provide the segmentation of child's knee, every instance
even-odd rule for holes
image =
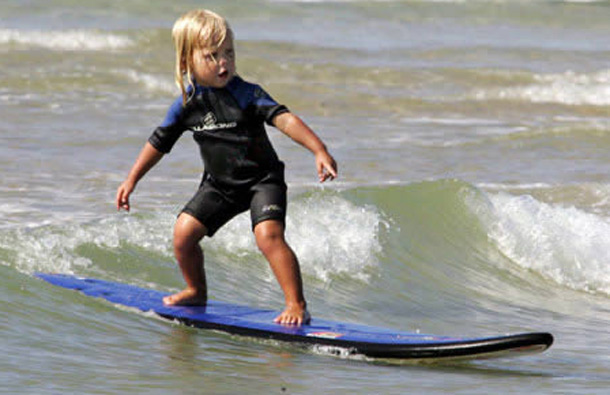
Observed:
[[[276,248],[281,247],[285,245],[283,226],[276,224],[270,223],[272,224],[261,223],[256,227],[255,232],[255,236],[257,245],[260,251],[265,254],[272,251]]]
[[[192,248],[198,245],[199,240],[191,236],[185,234],[175,233],[173,243],[174,251],[179,252],[187,252],[192,250]]]
[[[193,221],[192,217],[181,215],[176,224],[174,230],[174,238],[173,243],[175,251],[188,251],[197,246],[200,241],[204,236],[206,232],[205,226],[204,226],[197,221]]]

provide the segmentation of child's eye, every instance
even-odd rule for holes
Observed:
[[[211,62],[216,63],[217,56],[217,52],[212,52],[214,53],[210,53],[204,54],[204,60],[207,62]]]

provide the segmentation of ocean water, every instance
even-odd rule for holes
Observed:
[[[0,392],[41,394],[102,393],[194,394],[199,393],[527,393],[604,394],[610,389],[610,69],[610,1],[391,0],[387,1],[137,1],[7,0],[0,5],[0,278],[2,293],[0,329]],[[290,200],[286,235],[300,259],[308,302],[313,316],[441,335],[491,335],[529,331],[552,331],[557,341],[546,353],[520,358],[445,364],[392,363],[197,330],[167,322],[45,284],[32,276],[35,271],[73,273],[168,291],[184,286],[172,254],[171,239],[174,217],[196,188],[203,168],[194,143],[187,135],[137,187],[131,213],[116,213],[113,196],[141,148],[175,96],[170,26],[183,11],[204,6],[226,15],[236,34],[237,70],[245,79],[257,82],[304,119],[322,137],[340,165],[339,180],[318,185],[312,155],[273,128],[268,133],[286,165]],[[283,298],[270,270],[254,245],[248,215],[241,215],[203,244],[211,298],[280,310]]]

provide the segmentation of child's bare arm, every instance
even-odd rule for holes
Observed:
[[[155,148],[147,141],[131,169],[125,181],[121,184],[117,190],[116,200],[117,210],[124,209],[128,211],[130,210],[129,197],[139,180],[162,158],[164,154]]]
[[[298,143],[310,150],[315,156],[317,170],[320,182],[324,182],[327,178],[331,180],[337,177],[337,166],[335,160],[328,152],[326,147],[319,137],[297,116],[289,112],[285,112],[276,116],[273,120],[274,125],[280,130]]]

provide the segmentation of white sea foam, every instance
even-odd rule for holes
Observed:
[[[83,224],[76,221],[55,221],[51,223],[40,223],[35,226],[22,228],[11,232],[3,232],[0,238],[0,249],[11,251],[12,263],[19,271],[30,273],[37,271],[63,273],[74,273],[92,265],[91,260],[79,254],[78,247],[87,244],[95,245],[107,249],[117,249],[125,241],[151,251],[171,256],[171,242],[169,235],[174,217],[169,213],[165,215],[141,218],[130,215],[112,216],[104,219]]]
[[[490,195],[495,216],[489,235],[497,244],[502,253],[522,267],[533,270],[560,284],[577,290],[610,294],[610,220],[606,217],[586,212],[577,208],[546,204],[535,199],[529,195],[515,196],[504,193]]]
[[[327,356],[332,356],[336,357],[340,359],[345,359],[361,361],[368,361],[372,359],[362,354],[357,353],[354,349],[324,345],[314,345],[310,348],[313,353],[320,355]]]
[[[68,51],[98,51],[122,49],[134,45],[134,41],[127,37],[115,34],[97,31],[79,30],[52,31],[32,30],[26,31],[20,30],[0,29],[0,45],[15,44],[30,47],[41,47],[53,50]]]
[[[343,273],[366,280],[366,268],[378,265],[377,254],[381,253],[381,246],[379,240],[379,233],[387,224],[377,209],[371,206],[360,207],[338,196],[315,196],[292,206],[292,212],[288,219],[288,230],[287,237],[291,240],[297,253],[302,258],[303,264],[319,278],[326,279],[333,274]]]
[[[552,187],[552,185],[547,183],[532,183],[514,184],[494,183],[486,182],[484,183],[478,183],[476,186],[479,188],[501,191],[510,190],[519,190],[542,189],[547,189]]]
[[[176,86],[167,73],[162,76],[159,76],[148,73],[144,73],[133,70],[118,70],[114,72],[120,76],[124,76],[133,82],[142,85],[146,89],[150,91],[156,91],[174,94],[178,94],[179,92]]]
[[[355,205],[347,200],[335,195],[313,195],[303,200],[291,201],[288,212],[286,237],[299,258],[303,272],[324,280],[338,274],[345,274],[367,281],[367,268],[378,265],[377,255],[381,250],[379,232],[386,225],[382,215],[373,207],[363,207]],[[255,242],[250,230],[250,219],[247,213],[238,217],[218,232],[210,244],[217,246],[235,253],[249,254],[258,252]]]
[[[588,74],[577,73],[570,71],[558,74],[534,75],[534,83],[527,85],[508,88],[488,90],[482,90],[475,93],[475,98],[479,100],[500,99],[526,101],[536,103],[557,103],[569,105],[584,105],[605,106],[610,105],[610,70],[605,70],[594,73]]]
[[[48,232],[44,227],[35,229],[22,229],[14,233],[4,233],[0,241],[0,249],[11,251],[12,258],[13,263],[18,270],[27,273],[31,273],[35,271],[40,271],[62,273],[72,273],[79,268],[88,267],[91,263],[89,259],[74,254],[74,250],[78,245],[79,240],[71,235],[68,235],[62,232]]]
[[[386,225],[382,215],[374,207],[358,206],[337,195],[316,194],[304,199],[297,199],[290,204],[287,220],[287,238],[300,260],[303,272],[326,281],[331,276],[344,274],[366,281],[368,269],[378,265],[377,255],[381,250],[378,233]],[[38,271],[68,273],[74,273],[91,266],[93,262],[78,251],[81,245],[94,245],[103,249],[118,250],[124,242],[158,254],[173,260],[171,232],[175,219],[174,210],[150,215],[117,215],[83,224],[77,221],[48,224],[3,233],[0,239],[0,249],[12,252],[11,265],[26,273]],[[211,239],[206,239],[206,248],[240,256],[260,256],[252,234],[249,213],[244,213],[227,224]]]

